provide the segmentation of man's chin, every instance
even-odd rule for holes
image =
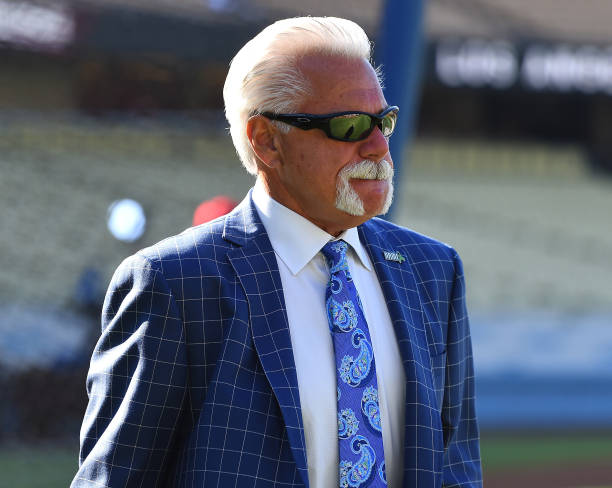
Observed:
[[[350,215],[357,217],[364,217],[364,220],[379,215],[385,214],[389,209],[391,205],[393,196],[393,184],[391,180],[351,180],[351,191],[339,196],[336,202],[336,208]],[[367,189],[371,190],[366,192]]]
[[[351,180],[351,184],[359,198],[362,204],[363,212],[361,215],[372,217],[384,214],[388,211],[391,205],[393,197],[393,184],[391,180]]]

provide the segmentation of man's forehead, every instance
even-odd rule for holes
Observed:
[[[312,107],[319,107],[323,110],[328,111],[361,110],[366,111],[380,111],[387,106],[375,71],[366,59],[348,59],[337,56],[308,55],[300,60],[299,68],[310,83],[312,90],[311,96],[306,97],[303,104]]]

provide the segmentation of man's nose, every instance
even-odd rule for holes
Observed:
[[[362,141],[359,149],[359,153],[362,158],[377,161],[382,160],[389,151],[389,143],[388,138],[383,135],[379,127],[377,125],[367,139]]]

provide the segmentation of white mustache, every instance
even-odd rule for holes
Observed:
[[[388,161],[384,160],[377,162],[369,160],[364,160],[350,165],[342,169],[339,176],[342,178],[351,179],[351,178],[358,179],[385,180],[393,178],[394,170],[392,165]]]
[[[384,180],[388,181],[389,188],[386,200],[378,213],[386,213],[391,204],[393,196],[393,178],[394,172],[393,167],[390,162],[383,160],[376,162],[369,160],[362,161],[346,166],[338,173],[337,184],[336,208],[349,214],[357,216],[364,215],[365,212],[363,204],[359,196],[349,182],[350,179],[357,179]]]

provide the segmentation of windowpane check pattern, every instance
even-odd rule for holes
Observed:
[[[137,253],[118,268],[111,282],[104,306],[101,337],[94,351],[87,382],[89,404],[81,431],[80,465],[71,488],[304,488],[309,486],[304,433],[297,380],[282,284],[274,251],[249,195],[233,212],[210,223],[190,229]],[[403,488],[478,487],[482,486],[477,426],[474,408],[474,385],[471,346],[461,262],[455,251],[445,244],[379,219],[372,219],[357,229],[376,270],[394,327],[406,375]],[[398,252],[407,259],[402,263],[385,259],[386,251]]]

